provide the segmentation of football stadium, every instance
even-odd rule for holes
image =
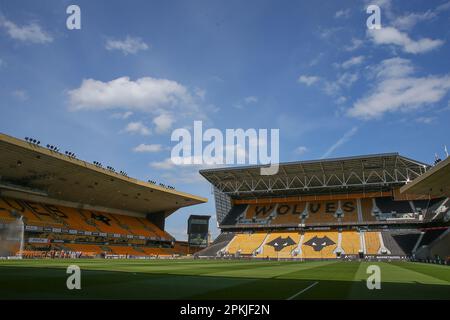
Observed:
[[[43,147],[34,139],[21,140],[2,134],[0,144],[2,259],[0,263],[2,289],[0,293],[2,299],[263,299],[289,300],[294,299],[450,299],[450,229],[449,178],[450,158],[431,166],[394,153],[281,164],[277,175],[263,177],[259,173],[260,166],[207,169],[199,172],[213,186],[217,218],[221,231],[220,235],[204,249],[179,242],[164,230],[165,219],[182,207],[195,205],[208,200],[149,182],[138,181],[97,163],[93,164],[78,159],[71,154],[63,154],[51,146]],[[75,263],[83,272],[81,293],[65,288],[66,268]],[[368,290],[366,282],[368,266],[378,266],[382,274],[382,290]],[[268,291],[262,289],[269,286],[276,289]]]
[[[0,307],[0,316],[56,316],[63,320],[69,315],[94,318],[162,317],[171,319],[270,318],[313,317],[389,317],[410,320],[408,312],[438,319],[446,317],[450,295],[450,79],[450,0],[348,0],[344,1],[204,0],[84,0],[66,1],[0,0]]]

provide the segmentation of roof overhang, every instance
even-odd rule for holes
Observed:
[[[92,164],[6,135],[0,133],[0,190],[9,190],[39,195],[61,200],[141,213],[158,213],[163,212],[167,216],[179,208],[207,202],[206,198],[197,196],[145,182],[110,171]]]
[[[271,197],[306,194],[343,193],[378,191],[395,187],[399,187],[428,171],[429,165],[400,155],[396,153],[385,153],[381,154],[307,161],[280,163],[277,175],[261,175],[261,168],[268,166],[254,166],[219,168],[201,170],[200,174],[208,180],[218,190],[233,197],[240,198]]]
[[[422,195],[426,195],[434,197],[444,197],[442,196],[450,197],[450,157],[447,157],[446,159],[440,162],[433,167],[425,173],[403,186],[400,190],[401,193],[409,194]]]

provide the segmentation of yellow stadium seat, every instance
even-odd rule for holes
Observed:
[[[381,245],[379,235],[380,237],[380,232],[365,232],[364,239],[365,237],[366,254],[378,254]]]
[[[352,255],[356,255],[360,252],[361,246],[361,244],[359,232],[353,231],[344,231],[341,233],[342,237],[341,242],[341,246],[345,253],[346,254]]]
[[[281,258],[292,258],[292,252],[297,246],[300,239],[300,234],[297,232],[276,232],[270,234],[266,240],[261,252],[258,255],[258,257]]]
[[[303,242],[301,247],[302,253],[301,257],[307,259],[313,259],[336,258],[336,254],[334,252],[337,247],[338,241],[338,232],[328,231],[321,232],[317,231],[312,231],[310,232],[305,232]]]
[[[261,246],[267,234],[265,233],[254,233],[252,234],[237,234],[233,239],[228,246],[227,250],[229,254],[235,254],[238,252],[241,254],[248,255],[253,253],[257,248]]]

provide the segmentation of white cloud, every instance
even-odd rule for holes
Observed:
[[[17,25],[13,22],[7,19],[0,15],[0,27],[3,27],[11,38],[19,41],[33,43],[38,44],[42,44],[52,42],[53,40],[52,36],[43,30],[40,25],[35,22],[32,22],[26,25],[22,26]]]
[[[409,60],[398,58],[384,60],[375,69],[375,84],[368,96],[357,100],[348,111],[349,116],[365,119],[380,118],[384,113],[399,111],[408,112],[435,103],[443,99],[450,90],[450,74],[440,76],[434,75],[430,75],[423,77],[413,77],[414,68]]]
[[[360,64],[364,61],[365,57],[363,56],[355,56],[345,61],[341,64],[339,66],[345,69],[347,69],[353,66],[355,66]]]
[[[416,120],[416,122],[424,124],[432,124],[436,119],[436,117],[418,117]]]
[[[400,46],[404,52],[410,53],[414,54],[423,53],[433,50],[441,46],[445,42],[439,39],[435,40],[428,38],[422,38],[418,40],[414,40],[409,37],[406,33],[400,31],[393,27],[384,27],[378,30],[375,29],[366,31],[368,35],[375,44],[380,44],[393,45]]]
[[[124,119],[124,120],[129,118],[129,117],[133,115],[133,112],[129,111],[121,113],[114,113],[112,116],[112,118],[117,119]]]
[[[356,134],[356,133],[358,129],[357,127],[354,127],[348,131],[331,146],[322,156],[321,159],[327,158],[328,157],[336,150],[341,146],[350,140],[353,135]]]
[[[144,153],[150,153],[159,152],[163,150],[163,146],[160,144],[141,144],[132,149],[135,152]]]
[[[28,100],[28,95],[26,91],[24,90],[15,90],[12,92],[12,96],[18,100],[20,101],[24,101]]]
[[[424,12],[420,12],[408,13],[404,14],[404,15],[393,18],[392,25],[397,28],[403,30],[408,30],[412,28],[417,24],[424,21],[428,21],[433,19],[437,17],[441,13],[450,9],[450,1],[442,4],[438,6],[434,9],[430,9]]]
[[[373,76],[380,79],[393,78],[398,78],[405,77],[411,75],[415,71],[411,61],[406,59],[395,57],[396,58],[391,58],[384,60],[376,66],[372,68]]]
[[[353,51],[359,48],[363,45],[364,41],[360,39],[354,38],[352,38],[351,44],[347,46],[344,47],[344,50],[349,51]]]
[[[341,9],[343,10],[338,10],[335,14],[335,18],[348,18],[350,16],[351,10],[349,9]]]
[[[401,30],[408,30],[415,26],[418,23],[423,21],[430,20],[436,17],[436,13],[430,10],[428,10],[428,11],[420,13],[408,13],[404,15],[395,18],[393,22],[392,23],[393,26]]]
[[[315,55],[315,57],[307,64],[311,67],[317,65],[322,58],[323,58],[324,54],[325,53],[321,52],[320,53]]]
[[[320,77],[314,76],[302,75],[298,78],[298,82],[302,83],[308,86],[310,86],[320,80]]]
[[[172,158],[168,158],[162,161],[158,161],[152,162],[149,164],[152,168],[160,170],[168,170],[172,169],[177,166],[176,165],[171,159]]]
[[[450,9],[450,1],[447,2],[442,4],[437,7],[436,10],[438,12],[442,12]]]
[[[331,96],[341,94],[341,90],[344,88],[350,88],[353,84],[355,82],[359,79],[359,74],[355,72],[356,73],[350,72],[345,72],[341,74],[339,74],[337,79],[333,82],[329,81],[326,81],[323,89],[326,94]]]
[[[245,98],[244,101],[247,104],[255,103],[258,102],[258,98],[255,96],[249,96]]]
[[[197,87],[194,91],[196,95],[197,96],[203,100],[205,99],[206,94],[206,90],[198,88]]]
[[[120,108],[137,110],[147,112],[156,112],[182,105],[184,109],[192,105],[192,96],[184,86],[174,81],[147,77],[140,78],[134,81],[127,77],[121,77],[107,82],[91,79],[84,79],[80,87],[69,91],[68,93],[70,104],[72,110],[99,110],[116,109]]]
[[[338,104],[342,104],[346,102],[347,100],[348,99],[344,96],[340,96],[340,97],[336,99],[336,103]]]
[[[140,51],[146,50],[150,47],[144,42],[140,38],[136,37],[127,36],[124,40],[119,40],[111,39],[107,40],[105,47],[109,51],[113,50],[117,50],[121,51],[124,55],[133,54],[135,54]]]
[[[343,29],[343,27],[333,27],[329,28],[319,28],[319,36],[324,39],[327,39],[334,35]]]
[[[226,158],[227,154],[234,154],[236,158],[235,160],[240,158],[248,161],[249,157],[248,150],[255,148],[259,148],[267,144],[267,141],[262,137],[255,139],[251,138],[246,141],[246,145],[236,144],[217,145],[215,151],[215,155],[203,154],[198,155],[176,156],[159,161],[151,162],[149,165],[153,168],[160,170],[170,170],[176,168],[183,170],[189,170],[196,169],[197,171],[204,168],[211,168],[228,166],[231,164],[226,164]]]
[[[175,120],[172,115],[168,114],[161,114],[153,119],[153,123],[155,124],[156,128],[155,127],[156,132],[160,134],[163,133],[168,132],[171,128]]]
[[[246,97],[234,105],[235,108],[240,109],[244,108],[245,106],[246,105],[253,104],[258,102],[258,98],[255,96],[248,96]]]
[[[297,155],[301,155],[305,154],[308,150],[308,148],[304,146],[301,146],[297,147],[294,151]]]
[[[143,135],[150,135],[151,132],[150,129],[145,126],[142,122],[138,121],[139,122],[132,122],[128,123],[128,124],[124,130],[125,132],[130,133],[137,133]]]

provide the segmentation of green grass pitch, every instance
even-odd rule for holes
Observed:
[[[302,262],[207,260],[33,260],[11,261],[2,260],[0,264],[0,299],[199,299],[363,299],[450,299],[450,267],[446,266],[406,262],[348,262],[326,261]],[[66,267],[76,263],[81,269],[81,290],[68,290],[66,286]],[[372,264],[378,265],[381,270],[381,290],[368,290],[366,285],[367,267]]]

